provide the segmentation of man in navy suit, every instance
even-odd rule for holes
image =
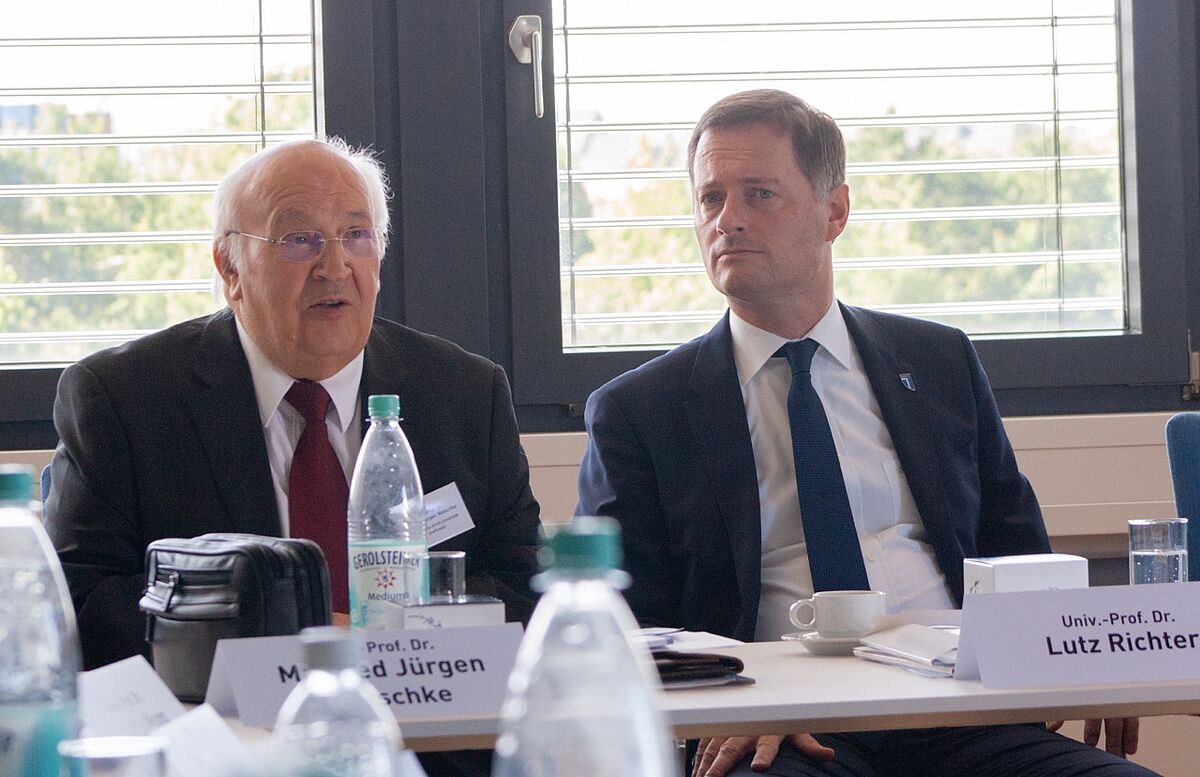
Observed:
[[[580,514],[612,515],[622,523],[627,568],[634,579],[626,597],[641,622],[710,631],[745,640],[774,640],[790,629],[788,604],[813,593],[815,567],[829,559],[810,559],[803,511],[818,512],[829,499],[807,503],[796,473],[810,439],[802,429],[793,446],[793,365],[783,356],[790,342],[808,341],[808,359],[800,368],[819,399],[830,462],[850,541],[859,545],[846,555],[865,584],[888,593],[889,610],[949,608],[962,604],[962,558],[1050,551],[1036,497],[1017,467],[987,380],[967,336],[951,327],[838,304],[833,294],[832,244],[845,228],[850,210],[843,139],[832,119],[785,92],[758,90],[724,98],[703,114],[687,147],[696,233],[711,282],[728,300],[729,311],[710,332],[604,385],[590,397],[585,415],[590,437],[580,474]],[[698,777],[768,771],[779,775],[1149,774],[1119,757],[1136,749],[1136,721],[1110,721],[1106,752],[1062,737],[1038,725],[846,734],[712,738],[701,741],[692,772]],[[1099,721],[1088,724],[1093,743],[1099,736]]]

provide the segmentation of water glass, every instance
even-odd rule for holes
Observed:
[[[1173,518],[1175,519],[1129,520],[1129,560],[1131,584],[1188,582],[1187,518]]]
[[[92,737],[63,741],[58,746],[64,774],[70,777],[163,777],[166,773],[165,755],[168,743],[164,737],[144,736],[111,736],[107,737]]]
[[[410,563],[424,581],[423,595],[416,597],[415,604],[444,603],[459,603],[465,598],[465,551],[426,551],[416,553],[405,553],[406,567]]]

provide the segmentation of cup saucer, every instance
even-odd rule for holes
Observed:
[[[811,653],[815,655],[851,655],[854,648],[860,645],[860,638],[856,637],[837,638],[825,637],[814,631],[784,634],[780,639],[797,641]]]

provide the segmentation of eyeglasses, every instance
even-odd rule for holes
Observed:
[[[234,230],[227,231],[225,235],[238,235],[258,240],[279,248],[281,257],[286,261],[300,263],[311,261],[320,255],[326,243],[335,241],[340,243],[350,258],[359,260],[378,259],[381,253],[382,237],[382,230],[375,227],[366,228],[358,227],[348,229],[339,237],[327,238],[319,231],[305,231],[289,233],[277,239],[268,238]]]

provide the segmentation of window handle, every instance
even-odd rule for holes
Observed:
[[[515,19],[508,32],[508,44],[517,61],[522,64],[532,64],[533,80],[534,109],[535,117],[541,119],[544,115],[544,93],[542,68],[543,58],[542,20],[538,15],[521,15]]]

